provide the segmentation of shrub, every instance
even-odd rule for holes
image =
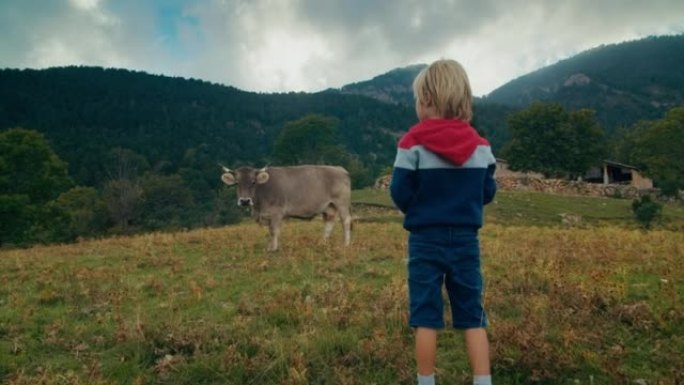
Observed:
[[[635,199],[632,203],[632,210],[634,214],[636,219],[642,227],[646,229],[650,229],[653,220],[660,216],[662,209],[662,204],[656,202],[648,195],[644,195],[639,199]]]

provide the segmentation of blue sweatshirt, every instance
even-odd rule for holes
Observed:
[[[496,184],[494,177],[496,162],[488,141],[480,136],[467,122],[453,119],[426,119],[411,127],[399,142],[390,188],[391,197],[396,205],[405,215],[404,228],[410,231],[421,227],[442,226],[470,227],[477,228],[481,227],[483,222],[483,206],[492,201],[496,191]]]

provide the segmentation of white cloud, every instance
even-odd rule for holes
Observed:
[[[658,34],[684,32],[684,2],[677,0],[653,0],[647,3],[634,0],[579,0],[568,2],[541,0],[480,1],[452,0],[378,2],[362,0],[194,0],[73,0],[53,1],[25,0],[20,1],[0,1],[0,67],[38,68],[74,64],[122,67],[155,73],[198,78],[262,92],[299,90],[314,91],[367,79],[397,67],[447,57],[461,61],[469,72],[475,94],[485,94],[509,80],[592,47]],[[168,20],[169,12],[177,12],[176,19]]]
[[[74,7],[78,9],[89,10],[91,10],[97,8],[97,7],[100,2],[99,0],[69,0],[69,3]]]
[[[6,45],[7,49],[0,58],[0,66],[41,68],[55,66],[82,64],[118,66],[124,66],[132,64],[112,43],[118,36],[118,18],[98,8],[98,1],[86,0],[72,0],[67,3],[29,1],[22,3],[25,7],[11,7],[7,4],[0,5],[0,25],[12,31],[0,38],[0,45]]]

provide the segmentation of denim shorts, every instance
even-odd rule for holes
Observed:
[[[446,287],[451,307],[453,324],[453,328],[464,329],[487,327],[487,319],[482,303],[483,281],[480,265],[480,252],[477,228],[443,227],[431,227],[412,231],[409,236],[408,278],[410,311],[409,323],[413,327],[427,327],[440,330],[444,325],[442,287]]]

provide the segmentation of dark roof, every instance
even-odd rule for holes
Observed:
[[[624,168],[634,169],[635,170],[639,170],[637,167],[614,161],[608,160],[604,160],[603,163],[609,165]]]

